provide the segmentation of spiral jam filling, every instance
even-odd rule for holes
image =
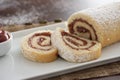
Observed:
[[[88,23],[87,21],[80,18],[80,19],[75,19],[74,21],[68,25],[69,26],[69,31],[70,31],[70,33],[72,33],[72,34],[80,35],[81,37],[84,37],[90,39],[90,40],[96,40],[97,41],[99,39],[97,38],[96,32],[93,26],[94,26]],[[87,25],[89,28],[85,27],[85,26],[78,25],[75,27],[75,25],[77,22],[79,23],[80,22]],[[75,27],[75,28],[74,27]],[[90,29],[89,29],[90,28]],[[75,30],[76,29],[76,30]]]
[[[28,45],[33,48],[36,49],[41,50],[45,50],[46,51],[51,49],[52,48],[51,43],[51,33],[49,32],[44,32],[40,33],[36,33],[28,39]]]
[[[73,49],[80,50],[89,50],[89,48],[90,48],[96,44],[95,42],[89,41],[86,40],[75,36],[68,33],[64,31],[61,32],[61,33],[63,41],[64,41],[66,45],[67,45]]]

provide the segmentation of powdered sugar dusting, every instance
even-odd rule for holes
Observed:
[[[88,23],[92,25],[96,32],[97,37],[98,35],[98,40],[102,45],[102,47],[104,47],[111,44],[116,42],[119,41],[120,41],[120,35],[119,37],[120,31],[120,2],[114,2],[112,3],[111,3],[104,5],[94,8],[88,8],[90,9],[83,10],[72,15],[68,21],[69,24],[75,20],[76,19],[78,19],[82,18],[82,19],[87,21]],[[77,25],[81,26],[81,24],[76,25],[78,24],[76,23],[74,24],[77,24],[73,26],[79,26]],[[87,27],[82,26],[85,28]],[[81,22],[80,22],[78,23],[83,23]],[[84,34],[83,37],[85,36]]]
[[[40,13],[40,10],[41,12],[42,8],[36,8],[36,6],[35,5],[31,5],[30,6],[29,1],[23,1],[25,2],[14,0],[11,2],[11,0],[3,0],[1,1],[0,2],[0,13],[1,11],[0,16],[0,24],[6,25],[7,23],[7,25],[16,24],[21,24],[29,22],[37,22],[35,21],[39,20],[39,16],[43,16],[45,12],[44,13]],[[26,5],[28,5],[27,7],[26,9]]]
[[[89,15],[98,22],[98,23],[108,25],[106,24],[112,25],[116,23],[118,21],[120,21],[120,2],[115,2],[113,3],[99,7],[85,10],[81,11],[81,12]]]
[[[99,57],[101,53],[98,51],[101,49],[101,45],[97,43],[95,43],[97,44],[92,47],[91,48],[90,50],[86,50],[78,49],[80,50],[73,49],[67,45],[65,43],[62,38],[61,31],[63,30],[60,28],[58,29],[54,32],[52,33],[51,38],[52,44],[56,47],[57,47],[59,54],[62,58],[70,62],[84,62],[89,61],[95,59]],[[90,44],[89,42],[88,45]],[[84,47],[83,45],[82,47]],[[99,56],[96,56],[97,55]]]
[[[4,17],[0,18],[0,23],[5,24],[9,24],[7,25],[14,24],[21,24],[27,22],[31,22],[38,19],[38,15],[37,17],[38,13],[40,15],[45,15],[41,13],[41,14],[35,9],[33,8],[35,7],[31,8],[31,11],[33,12],[29,12],[27,13],[26,11],[22,11],[20,14],[19,12],[12,16],[5,18],[7,17]]]

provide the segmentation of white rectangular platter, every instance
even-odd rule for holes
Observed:
[[[120,42],[114,44],[107,47],[102,50],[102,56],[98,59],[93,61],[82,63],[72,63],[65,61],[61,59],[60,58],[53,62],[49,63],[39,63],[30,61],[26,59],[22,56],[20,48],[21,42],[22,37],[32,32],[39,30],[45,30],[49,29],[51,30],[55,30],[55,28],[60,27],[65,28],[66,26],[66,22],[61,22],[63,23],[59,23],[52,25],[50,25],[42,27],[34,28],[20,31],[14,32],[12,33],[14,38],[11,49],[7,55],[3,57],[0,57],[0,80],[17,80],[33,78],[38,77],[36,78],[42,79],[67,73],[79,70],[96,66],[108,63],[113,62],[120,60]]]

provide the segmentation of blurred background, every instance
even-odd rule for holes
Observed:
[[[104,4],[112,2],[118,1],[120,0],[0,0],[0,25],[4,25],[19,24],[29,23],[28,22],[36,23],[42,20],[53,21],[56,19],[61,19],[65,21],[71,14],[77,11],[79,11],[83,9],[91,7],[95,7],[95,6]]]

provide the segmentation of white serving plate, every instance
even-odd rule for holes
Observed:
[[[21,41],[22,37],[32,32],[39,30],[46,30],[48,29],[53,30],[58,27],[62,27],[65,28],[66,24],[65,22],[61,22],[63,23],[59,23],[52,25],[50,25],[42,27],[34,28],[20,31],[14,32],[12,33],[14,38],[12,45],[12,48],[8,54],[9,55],[3,56],[5,57],[0,57],[0,80],[13,80],[26,79],[36,77],[40,79],[46,78],[59,75],[83,69],[88,68],[95,66],[102,65],[107,63],[114,62],[120,60],[120,42],[114,44],[103,49],[102,52],[102,56],[98,59],[93,61],[82,63],[72,63],[65,61],[62,59],[60,59],[60,58],[53,62],[49,63],[39,63],[30,61],[24,58],[21,53],[20,46]]]

